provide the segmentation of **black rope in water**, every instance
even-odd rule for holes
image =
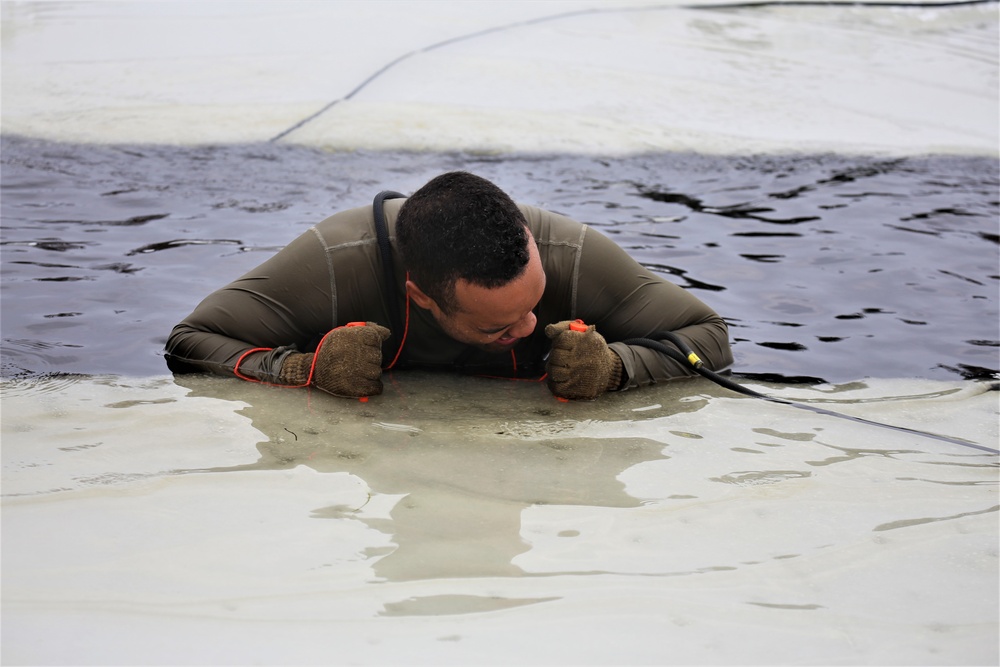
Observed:
[[[646,338],[635,338],[622,341],[626,344],[646,347],[657,351],[681,363],[694,369],[697,373],[726,388],[744,395],[809,411],[816,413],[889,429],[933,439],[982,451],[1000,456],[1000,450],[977,444],[966,440],[888,424],[848,415],[810,405],[773,397],[757,392],[742,385],[705,367],[702,361],[680,337],[670,332],[661,332],[658,336],[674,344],[676,348],[671,348],[659,341]]]
[[[939,2],[927,2],[892,0],[881,2],[874,0],[752,0],[745,2],[724,2],[716,4],[643,6],[635,7],[595,8],[573,11],[510,23],[451,38],[402,54],[386,64],[370,75],[346,95],[330,102],[312,114],[302,119],[268,140],[274,143],[320,116],[338,104],[352,98],[376,79],[401,62],[420,54],[432,51],[449,45],[495,33],[532,25],[584,15],[671,10],[720,10],[788,6],[855,7],[934,8],[996,3],[1000,0],[943,0]]]

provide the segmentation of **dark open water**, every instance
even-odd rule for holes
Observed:
[[[463,168],[493,180],[518,200],[563,212],[608,234],[642,263],[696,293],[730,321],[738,374],[777,380],[843,382],[869,377],[996,378],[1000,367],[998,160],[978,157],[720,156],[661,154],[625,157],[375,153],[326,153],[308,148],[270,144],[209,147],[73,145],[6,137],[2,138],[2,295],[2,364],[4,377],[49,373],[156,375],[167,372],[160,353],[169,330],[206,294],[259,263],[317,221],[342,208],[369,204],[379,189],[411,192],[439,172]]]

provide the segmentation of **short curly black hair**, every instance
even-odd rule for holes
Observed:
[[[431,180],[406,200],[399,211],[396,223],[396,237],[402,258],[412,280],[448,314],[456,310],[455,285],[458,278],[485,288],[501,287],[522,274],[529,259],[528,241],[529,237],[524,216],[510,197],[490,181],[467,172],[460,171],[443,174]]]

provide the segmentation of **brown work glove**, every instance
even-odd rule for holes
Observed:
[[[606,391],[618,389],[622,376],[622,360],[608,346],[606,342],[593,325],[586,326],[578,320],[573,322],[567,321],[546,325],[545,334],[553,341],[547,365],[547,383],[553,394],[560,398],[593,400]]]
[[[310,368],[313,372],[311,383],[320,389],[336,396],[354,398],[381,394],[383,387],[381,376],[381,345],[390,335],[389,329],[371,322],[362,325],[353,323],[333,330],[324,338],[315,354],[293,353],[287,356],[282,365],[279,378],[280,383],[295,386],[303,386],[309,382]]]

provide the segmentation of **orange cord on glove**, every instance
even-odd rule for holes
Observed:
[[[251,354],[258,352],[272,351],[274,348],[259,347],[248,350],[240,356],[235,365],[233,371],[237,377],[246,381],[270,385],[273,386],[285,386],[271,383],[267,383],[261,380],[244,375],[239,371],[239,367],[245,358]]]
[[[233,371],[237,377],[246,381],[282,388],[299,388],[306,387],[312,384],[312,380],[315,370],[318,355],[314,353],[307,380],[304,384],[296,385],[285,385],[267,382],[240,373],[239,367],[246,357],[257,352],[262,352],[271,351],[275,348],[258,347],[249,350],[245,352],[240,356],[235,365]],[[317,353],[329,335],[341,328],[359,326],[365,326],[366,322],[351,322],[347,324],[333,329],[326,333],[317,345],[316,349]],[[365,402],[368,397],[364,397]]]

